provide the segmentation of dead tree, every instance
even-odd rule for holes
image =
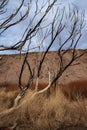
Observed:
[[[80,39],[82,35],[82,31],[84,26],[84,14],[78,11],[78,9],[74,8],[73,11],[70,7],[69,10],[69,15],[68,13],[67,17],[65,13],[65,9],[64,7],[61,14],[61,18],[60,16],[60,12],[59,9],[58,11],[59,7],[56,11],[52,21],[49,26],[49,28],[44,27],[41,28],[41,26],[48,12],[49,12],[50,12],[52,7],[55,2],[55,0],[47,9],[45,13],[39,21],[33,28],[34,29],[29,30],[29,32],[26,36],[30,41],[27,52],[26,52],[24,60],[21,71],[19,81],[20,87],[22,86],[21,83],[22,73],[24,69],[24,65],[27,64],[29,69],[30,76],[27,84],[24,89],[20,89],[24,91],[21,92],[24,92],[30,87],[31,83],[35,77],[34,76],[34,72],[31,70],[33,70],[29,63],[29,62],[27,59],[28,53],[30,49],[30,45],[32,45],[32,38],[38,34],[40,30],[43,32],[45,28],[46,32],[43,36],[39,44],[38,48],[42,46],[39,45],[42,45],[45,40],[49,37],[50,40],[49,40],[47,44],[47,48],[45,50],[42,54],[40,61],[38,62],[37,75],[36,73],[37,81],[40,77],[41,73],[43,70],[43,65],[45,61],[46,56],[51,48],[55,43],[56,41],[56,47],[57,45],[56,51],[57,49],[56,53],[58,57],[57,71],[56,69],[55,72],[55,76],[54,76],[52,81],[51,82],[51,87],[52,85],[55,93],[56,91],[56,83],[62,75],[66,69],[72,65],[74,61],[84,55],[87,51],[82,52],[82,54],[77,54],[76,49]],[[71,58],[65,63],[64,59],[66,54],[70,51],[71,48]],[[66,38],[62,38],[63,33],[67,33],[68,34]],[[20,47],[23,47],[24,44],[26,44],[26,39],[25,41],[24,39],[23,44],[19,44]],[[50,87],[48,90],[48,95],[50,95]],[[71,22],[70,25],[69,24],[68,26],[69,22]],[[65,15],[66,16],[66,19],[65,19]],[[64,20],[66,20],[65,23]],[[59,22],[58,20],[59,18]],[[49,11],[48,10],[49,8]],[[64,49],[65,48],[67,49]],[[37,87],[38,89],[38,86]]]
[[[12,130],[16,128],[18,124],[17,120],[19,120],[20,116],[17,116],[17,112],[21,110],[21,107],[25,105],[27,101],[27,100],[24,101],[20,103],[20,101],[23,95],[23,93],[19,93],[21,94],[18,94],[14,101],[14,105],[10,108],[9,109],[4,111],[0,113],[0,128],[4,128],[2,129],[7,128],[11,130]],[[41,94],[46,91],[48,90],[46,89],[49,89],[51,84],[51,80],[50,73],[49,71],[49,80],[48,78],[49,82],[48,85],[43,89],[39,91],[37,91],[38,81],[37,79],[36,83],[36,87],[35,85],[36,90],[32,93],[30,98],[29,101],[33,100],[36,96],[37,95]],[[12,116],[15,118],[11,119],[11,117]],[[20,112],[19,113],[20,115]]]
[[[36,82],[35,91],[34,95],[31,97],[33,97],[38,94],[42,93],[50,88],[51,85],[55,84],[55,83],[62,75],[67,68],[77,59],[86,53],[86,51],[80,55],[77,54],[76,51],[77,46],[82,35],[82,31],[84,26],[84,14],[78,11],[78,9],[75,9],[69,8],[69,14],[66,15],[66,12],[65,7],[61,9],[60,9],[58,5],[50,23],[48,22],[47,21],[49,14],[52,14],[53,9],[56,7],[57,0],[53,0],[53,2],[48,1],[44,3],[43,1],[43,5],[39,8],[39,2],[40,1],[36,0],[34,14],[30,20],[21,38],[21,40],[10,47],[4,46],[0,48],[0,51],[7,50],[17,50],[20,52],[25,52],[24,56],[24,60],[22,66],[19,78],[19,87],[21,91],[15,100],[14,106],[8,110],[2,113],[0,113],[0,120],[3,119],[11,113],[11,114],[16,111],[15,110],[19,109],[21,105],[19,101],[28,89],[29,88],[32,81],[35,78],[32,66],[31,67],[27,58],[30,50],[34,50],[38,48],[38,50],[43,51],[40,61],[38,63],[37,74],[36,78],[37,78]],[[45,61],[46,56],[51,49],[53,45],[56,45],[56,53],[58,57],[57,71],[56,69],[55,72],[55,76],[50,82],[50,76],[51,74],[49,72],[49,83],[47,87],[42,90],[38,91],[38,80],[40,77],[43,66],[43,64]],[[26,15],[30,15],[30,11],[32,10],[32,5],[31,7],[28,5],[27,9],[25,14],[19,18],[19,20],[14,23],[10,23],[11,21],[19,12],[24,3],[24,0],[22,0],[22,2],[19,7],[14,14],[13,14],[6,20],[2,23],[0,24],[1,34],[9,28],[17,24],[18,24],[28,16]],[[26,86],[24,88],[22,85],[22,77],[25,65],[27,65],[30,74],[29,79]],[[64,57],[68,52],[72,47],[72,56],[70,60],[66,63],[64,61]],[[39,38],[37,46],[32,47],[34,37],[35,39],[36,37],[40,37]],[[43,15],[41,15],[36,21],[37,16],[40,15],[40,12],[43,11]],[[27,50],[23,50],[23,48],[27,43]],[[43,43],[47,43],[44,45],[47,47],[43,50]],[[0,125],[1,126],[3,127],[3,121]],[[28,4],[32,4],[31,0],[29,1],[30,3]],[[67,36],[64,35],[66,32]],[[14,126],[15,126],[15,124],[11,124]],[[46,5],[46,9],[45,7]],[[44,12],[43,10],[44,8]]]
[[[56,46],[56,53],[58,57],[58,68],[59,69],[55,70],[55,76],[52,81],[51,85],[55,84],[61,76],[66,69],[77,59],[83,55],[84,54],[78,55],[77,56],[76,50],[77,46],[82,35],[82,31],[84,26],[84,14],[80,12],[79,11],[79,10],[74,7],[73,8],[69,7],[69,14],[66,14],[66,12],[65,7],[60,8],[60,4],[56,6],[57,2],[57,0],[53,0],[52,2],[48,1],[43,3],[41,7],[39,7],[39,1],[37,0],[35,2],[35,9],[32,18],[30,17],[30,20],[22,36],[20,41],[9,47],[4,46],[2,45],[1,49],[0,47],[0,51],[7,50],[19,50],[19,52],[25,52],[24,59],[21,70],[19,78],[19,87],[22,91],[28,89],[32,81],[35,78],[34,75],[33,69],[30,65],[28,60],[27,59],[29,51],[34,50],[38,48],[38,50],[43,51],[40,61],[38,63],[37,74],[37,80],[40,77],[43,65],[44,62],[47,54],[51,49],[53,45]],[[30,12],[32,10],[32,6],[29,6],[33,4],[31,0],[30,0],[25,13],[22,17],[21,14],[19,20],[16,21],[12,23],[11,21],[17,16],[20,11],[20,10],[24,4],[25,0],[22,0],[21,4],[20,5],[17,10],[4,21],[5,22],[0,23],[1,34],[9,28],[17,24],[18,24],[30,16]],[[29,78],[27,85],[24,87],[22,85],[22,77],[25,65],[27,65],[29,70],[30,75]],[[70,60],[65,65],[64,61],[64,58],[65,56],[72,47],[72,56]],[[33,43],[33,39],[37,37],[39,37],[39,40],[37,46],[32,47]],[[52,20],[49,22],[47,22],[47,20],[50,13],[52,16],[53,11],[54,8],[56,8],[56,9],[53,16],[52,17]],[[6,1],[3,0],[1,3],[1,9],[9,2],[8,0]],[[44,12],[43,15],[36,20],[37,17],[44,8]],[[43,50],[43,44],[46,43],[46,47],[44,51]],[[27,50],[23,50],[23,48],[26,44],[27,48]],[[67,33],[67,36],[66,34],[64,38],[64,33]],[[65,51],[61,51],[64,50],[65,48]],[[86,53],[86,52],[87,51],[83,52]],[[46,5],[46,9],[45,7]],[[40,34],[40,38],[39,36]]]

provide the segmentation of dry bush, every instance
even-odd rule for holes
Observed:
[[[13,91],[6,92],[5,88],[0,88],[0,112],[6,110],[4,109],[8,109],[12,107],[14,102],[14,98],[17,96],[18,92],[19,91],[15,91],[11,92]]]
[[[49,100],[49,98],[46,98],[46,93],[44,93],[37,95],[33,97],[32,96],[34,92],[35,91],[28,90],[25,95],[21,100],[19,103],[18,107],[13,110],[15,111],[11,111],[9,115],[8,113],[9,119],[9,121],[5,123],[8,123],[11,119],[11,123],[14,123],[16,120],[17,125],[16,130],[53,130],[63,130],[63,128],[75,126],[85,126],[87,129],[87,99],[82,99],[75,101],[71,102],[65,98],[63,94],[60,90],[58,91],[57,92],[55,96],[51,96]],[[9,102],[15,98],[16,92],[9,92],[5,93],[5,91],[1,91],[3,92],[0,92],[0,99],[1,101],[1,97],[4,99],[8,99],[8,101],[6,102],[0,101],[0,106],[3,104],[3,109],[8,110],[9,107],[8,106]]]
[[[85,99],[83,98],[87,98],[87,80],[74,80],[76,81],[72,81],[66,84],[61,84],[60,87],[61,88],[63,93],[66,97],[67,98],[71,100],[71,101],[76,100],[81,98]]]
[[[29,92],[27,93],[22,102],[23,105],[22,106],[20,110],[20,119],[22,122],[22,123],[26,124],[26,123],[29,119],[29,124],[27,125],[31,126],[30,129],[33,130],[56,130],[62,126],[63,128],[64,124],[66,127],[67,125],[70,126],[82,125],[87,127],[87,116],[86,118],[87,112],[87,101],[86,99],[82,100],[77,99],[79,100],[72,102],[68,101],[61,92],[62,91],[58,91],[55,96],[51,96],[50,99],[47,99],[45,95],[43,94],[38,95],[35,97],[31,99],[32,93]],[[28,94],[30,93],[30,95]],[[23,127],[23,124],[22,125]]]

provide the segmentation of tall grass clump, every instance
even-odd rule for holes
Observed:
[[[34,92],[35,91],[28,90],[24,96],[20,101],[18,106],[17,107],[17,111],[15,108],[15,112],[8,114],[8,117],[9,115],[11,121],[17,117],[16,122],[17,123],[16,130],[64,130],[62,129],[66,130],[71,127],[85,127],[87,130],[87,99],[78,99],[75,101],[70,102],[70,100],[66,99],[61,91],[62,90],[58,90],[55,95],[56,96],[50,95],[50,98],[47,98],[46,93],[39,94],[31,98]],[[14,103],[15,96],[17,95],[17,92],[7,92],[7,93],[3,90],[1,91],[0,92],[0,104],[1,108],[0,109],[1,111],[8,110]],[[10,107],[9,105],[10,103]],[[15,114],[16,112],[16,116]]]

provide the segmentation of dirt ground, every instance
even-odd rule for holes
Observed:
[[[0,55],[0,82],[1,86],[3,84],[12,83],[16,83],[18,84],[20,72],[24,57],[24,55],[20,55],[16,54],[18,55]],[[60,83],[64,83],[69,82],[75,80],[85,79],[86,81],[87,77],[87,52],[85,55],[75,61],[63,74],[59,80]],[[58,60],[57,53],[55,52],[49,52],[46,57],[45,61],[42,67],[42,72],[40,77],[40,81],[43,81],[41,80],[48,82],[48,69],[50,70],[51,76],[51,77],[56,73],[58,65],[58,61],[57,58]],[[42,55],[42,53],[29,53],[28,56],[28,60],[30,64],[32,71],[34,71],[36,73],[39,62]],[[29,74],[28,72],[28,68],[26,66],[25,69],[23,73],[22,81],[25,83],[27,82]],[[70,59],[71,55],[71,54],[70,50],[66,56],[65,54],[65,62],[66,62]],[[85,50],[77,50],[78,55],[79,54],[83,52]]]

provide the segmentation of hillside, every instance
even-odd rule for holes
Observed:
[[[0,58],[0,84],[13,83],[18,83],[19,76],[20,72],[24,57],[24,55],[1,55]],[[74,80],[83,79],[87,79],[87,52],[85,55],[78,59],[64,72],[62,76],[59,80],[60,83],[64,83],[69,82]],[[42,67],[42,71],[43,70],[40,77],[40,81],[44,81],[48,82],[48,67],[51,73],[51,77],[55,74],[58,66],[57,64],[58,60],[57,60],[58,58],[56,52],[49,52],[46,57],[45,61]],[[39,62],[42,54],[43,53],[29,53],[28,56],[28,60],[30,64],[32,71],[36,72],[37,70],[38,64],[38,60]],[[28,74],[28,69],[26,66],[24,72],[23,76],[22,81],[26,83],[27,79],[28,81],[29,72]],[[71,55],[71,49],[65,56],[65,62],[70,59]],[[84,50],[77,50],[78,55],[79,54],[83,53]]]
[[[66,98],[60,88],[56,92],[55,96],[51,95],[50,94],[50,98],[47,98],[47,91],[41,94],[37,94],[38,92],[31,90],[27,89],[29,90],[23,95],[19,94],[19,90],[11,91],[5,91],[5,89],[1,88],[0,89],[0,130],[9,130],[13,129],[18,130],[87,130],[87,98],[83,98],[78,95],[77,96],[77,100],[72,101]],[[6,85],[7,84],[18,84],[18,81],[22,63],[23,63],[24,55],[1,55],[0,58],[0,88],[2,85],[2,87]],[[60,83],[65,83],[76,80],[80,80],[84,79],[87,80],[87,54],[86,54],[74,62],[63,74],[59,80]],[[48,82],[48,69],[49,69],[51,73],[51,77],[53,77],[56,72],[58,66],[57,65],[58,60],[57,53],[55,52],[49,52],[46,57],[45,61],[42,68],[41,75],[39,80],[44,82]],[[38,63],[42,55],[42,53],[29,53],[28,56],[28,61],[30,64],[32,71],[33,69],[36,75],[38,64]],[[25,65],[25,69],[23,75],[22,82],[25,83],[27,82],[29,74],[28,69]],[[64,59],[64,63],[65,63],[70,59],[72,50],[71,50],[65,55]],[[81,54],[85,51],[83,50],[77,50],[77,52],[75,53]],[[10,89],[11,90],[14,88]]]

